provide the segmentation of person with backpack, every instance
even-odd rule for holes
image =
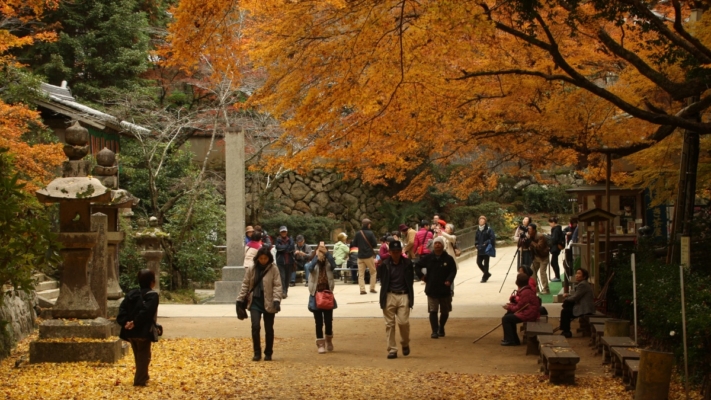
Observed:
[[[255,258],[253,267],[246,269],[240,292],[237,298],[237,307],[250,310],[251,328],[254,354],[252,361],[260,361],[262,356],[260,339],[261,323],[262,318],[264,319],[265,335],[264,361],[271,361],[273,352],[275,315],[280,311],[280,303],[282,299],[282,289],[283,281],[278,268],[274,263],[274,259],[270,250],[266,245],[259,249]]]
[[[121,327],[119,337],[129,342],[133,351],[136,368],[134,376],[134,386],[145,386],[150,378],[148,371],[151,360],[151,343],[158,340],[157,336],[162,336],[162,327],[156,323],[157,319],[157,311],[159,303],[159,294],[153,290],[156,284],[156,278],[154,272],[148,269],[144,269],[139,272],[138,277],[139,288],[131,290],[125,297],[120,306],[116,321]]]
[[[483,274],[481,281],[481,283],[486,283],[491,276],[489,272],[489,262],[491,257],[495,257],[495,240],[496,242],[495,234],[492,228],[488,225],[486,216],[480,216],[478,221],[479,225],[475,236],[475,244],[477,251],[477,264],[482,272]]]
[[[288,230],[286,226],[280,226],[280,235],[277,237],[275,246],[276,252],[276,263],[281,277],[282,287],[282,298],[287,299],[291,273],[295,270],[295,258],[294,260],[295,245],[294,241],[288,234]]]
[[[334,307],[327,309],[319,309],[316,298],[318,292],[330,291],[332,293],[335,286],[333,272],[336,267],[336,261],[326,248],[324,242],[321,241],[316,251],[316,256],[304,267],[310,271],[308,285],[310,294],[308,304],[308,308],[314,315],[316,331],[316,343],[319,354],[324,354],[328,351],[334,351],[333,341],[333,311],[336,307],[334,298]],[[325,339],[324,336],[324,324],[325,326]]]
[[[542,294],[550,294],[548,279],[546,270],[549,262],[548,254],[550,249],[548,245],[548,241],[545,236],[537,231],[537,225],[532,223],[528,228],[528,233],[526,237],[526,243],[532,251],[533,257],[532,268],[534,275],[538,275],[540,270],[540,282],[543,287]]]
[[[374,248],[378,243],[377,239],[371,229],[372,222],[366,218],[362,220],[362,229],[355,234],[353,241],[358,249],[358,281],[361,295],[366,295],[365,286],[365,272],[367,268],[370,272],[370,293],[378,293],[375,289],[376,281],[375,252]]]
[[[561,282],[560,276],[559,257],[561,250],[565,248],[565,236],[563,233],[562,228],[558,223],[557,217],[553,216],[548,219],[551,230],[549,244],[551,257],[550,262],[555,277],[549,281],[552,282]]]

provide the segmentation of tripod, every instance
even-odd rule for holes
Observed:
[[[513,259],[506,274],[505,278],[502,283],[502,285],[499,291],[500,294],[502,290],[511,268],[516,260],[516,259],[519,254],[520,249],[517,249],[517,250],[514,255]]]

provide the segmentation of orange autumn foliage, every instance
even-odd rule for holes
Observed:
[[[48,183],[54,176],[53,171],[65,158],[60,144],[36,144],[31,146],[21,138],[30,129],[31,125],[42,126],[39,114],[23,104],[10,105],[0,100],[0,148],[6,148],[14,159],[16,169],[20,174],[22,180],[28,183],[23,189],[32,192],[42,185]],[[14,58],[7,52],[13,49],[30,45],[38,41],[44,41],[53,40],[56,36],[54,32],[42,31],[26,30],[22,36],[14,35],[13,29],[40,20],[45,10],[54,8],[58,5],[58,1],[52,0],[0,0],[0,21],[5,29],[0,30],[0,69],[11,65],[15,67],[19,66]]]
[[[41,125],[41,121],[38,113],[21,104],[17,105],[10,105],[0,101],[0,148],[7,148],[14,159],[15,167],[23,179],[29,183],[24,190],[31,191],[37,190],[38,185],[46,184],[54,178],[54,169],[66,159],[59,144],[36,144],[32,146],[22,140],[22,135],[29,130],[31,124]]]
[[[472,192],[494,189],[500,174],[527,174],[541,178],[542,172],[566,165],[584,171],[592,180],[599,179],[600,153],[630,154],[649,147],[669,136],[676,126],[711,131],[711,125],[694,121],[684,110],[683,99],[694,85],[683,62],[669,62],[658,66],[654,62],[665,44],[656,45],[659,33],[635,28],[638,20],[630,18],[619,24],[599,17],[594,2],[580,2],[575,13],[552,2],[541,5],[530,20],[524,19],[522,2],[460,2],[392,0],[376,1],[304,1],[246,0],[239,3],[248,13],[249,23],[243,28],[249,43],[243,43],[255,68],[267,72],[266,84],[249,100],[251,105],[267,111],[280,120],[285,133],[279,143],[284,152],[273,158],[267,168],[306,169],[315,166],[338,168],[348,177],[358,176],[370,184],[398,184],[402,199],[419,199],[433,184],[462,198]],[[181,25],[190,29],[192,43],[221,43],[219,17],[206,28],[196,16]],[[211,0],[210,15],[228,15],[236,4],[225,0]],[[229,62],[224,48],[210,52],[216,62]],[[437,182],[437,169],[451,172],[448,182]]]

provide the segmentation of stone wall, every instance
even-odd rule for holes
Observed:
[[[33,291],[30,295],[21,291],[9,291],[4,294],[3,306],[0,309],[0,327],[4,328],[0,335],[0,359],[8,356],[12,348],[19,341],[23,339],[33,332],[35,328],[35,314],[34,307],[37,303],[37,299]]]
[[[289,215],[324,216],[344,222],[344,228],[360,229],[361,219],[366,217],[375,220],[380,217],[378,210],[384,200],[389,199],[385,187],[373,187],[363,184],[361,180],[344,181],[339,173],[317,169],[302,176],[290,171],[283,175],[276,181],[269,184],[270,188],[266,190],[266,201],[270,203],[266,208]],[[260,193],[264,192],[266,184],[265,179],[252,174],[247,177],[246,185],[247,191],[247,219],[249,220],[254,207],[258,207],[258,200]]]

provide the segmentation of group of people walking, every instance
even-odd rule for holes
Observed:
[[[432,339],[446,336],[445,327],[451,311],[459,250],[453,224],[448,224],[436,215],[432,221],[423,220],[418,231],[403,223],[393,232],[383,237],[380,245],[372,229],[372,221],[364,219],[360,230],[356,232],[349,247],[346,243],[348,235],[340,233],[331,255],[322,241],[314,251],[304,243],[302,235],[294,242],[288,235],[288,230],[284,225],[280,229],[280,235],[274,241],[274,250],[264,243],[264,232],[248,226],[249,238],[246,242],[245,263],[247,268],[236,305],[250,311],[251,315],[254,360],[272,360],[274,335],[273,328],[275,314],[280,310],[280,302],[288,296],[289,279],[295,271],[295,265],[301,259],[309,295],[308,308],[314,316],[317,353],[322,354],[333,350],[333,310],[338,307],[334,299],[325,309],[318,300],[325,293],[333,291],[335,272],[354,264],[357,266],[357,279],[361,295],[366,295],[366,276],[368,276],[369,293],[379,294],[379,302],[386,325],[388,358],[397,358],[396,328],[400,331],[400,347],[404,356],[409,355],[409,315],[414,303],[414,281],[420,281],[425,285]],[[488,272],[489,258],[495,255],[495,234],[482,215],[476,235],[476,245],[480,250],[477,262],[483,273],[482,283],[491,276]],[[262,319],[266,333],[264,353],[261,346],[260,336]],[[380,293],[376,288],[376,282],[380,282]]]
[[[410,329],[409,316],[414,304],[414,282],[419,279],[424,284],[432,339],[446,337],[445,327],[451,312],[459,251],[453,226],[436,217],[431,222],[423,220],[418,231],[402,223],[398,230],[384,237],[380,246],[371,228],[372,222],[365,218],[349,247],[346,233],[340,233],[331,255],[322,241],[313,251],[300,234],[294,242],[289,236],[287,228],[283,225],[272,247],[270,237],[258,226],[248,227],[245,242],[245,274],[236,303],[238,309],[249,310],[254,354],[253,361],[271,361],[273,352],[275,315],[281,310],[280,302],[288,296],[288,286],[293,285],[296,263],[302,264],[310,297],[307,306],[314,316],[317,353],[323,354],[334,350],[333,310],[338,307],[333,294],[335,271],[345,266],[357,264],[359,291],[365,295],[365,274],[369,272],[370,293],[378,293],[375,281],[380,281],[379,304],[385,321],[388,359],[397,358],[399,348],[404,356],[410,355]],[[577,241],[577,221],[573,219],[566,229],[559,227],[555,217],[550,218],[551,236],[547,237],[538,232],[537,228],[527,216],[515,232],[520,257],[516,284],[518,288],[504,307],[506,314],[501,318],[504,336],[501,345],[508,346],[521,344],[515,329],[518,323],[539,320],[542,302],[535,292],[549,293],[545,270],[548,264],[548,253],[554,255],[552,265],[556,279],[560,279],[557,256],[564,249],[566,253],[566,276],[570,275],[570,243]],[[156,277],[150,270],[142,270],[138,277],[140,288],[129,293],[121,305],[117,321],[121,326],[121,337],[131,343],[136,363],[134,385],[143,386],[149,381],[148,369],[151,359],[151,344],[163,330],[156,322],[159,297],[155,291]],[[587,281],[589,273],[583,268],[576,271],[573,291],[565,297],[558,330],[566,337],[571,337],[570,323],[574,318],[594,312],[592,289]],[[496,255],[496,235],[484,216],[480,216],[475,235],[476,261],[482,272],[482,284],[490,279],[489,260]],[[263,320],[265,333],[265,344],[263,352],[260,339]],[[539,271],[545,284],[541,290],[536,276]],[[400,330],[400,348],[396,339],[396,330]]]

